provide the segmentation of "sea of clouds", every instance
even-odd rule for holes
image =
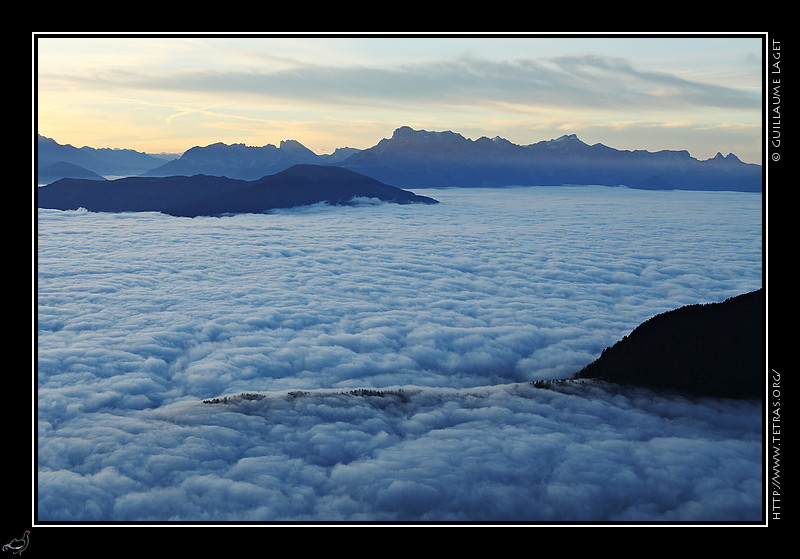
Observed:
[[[260,522],[369,521],[749,521],[762,517],[762,403],[668,397],[636,390],[618,393],[590,384],[536,388],[529,381],[569,377],[648,317],[686,304],[718,301],[762,287],[762,198],[759,193],[650,191],[605,187],[538,187],[534,188],[423,190],[442,203],[430,206],[365,203],[350,207],[315,206],[266,214],[205,218],[177,218],[155,213],[124,214],[39,210],[37,222],[37,438],[36,512],[38,521]]]

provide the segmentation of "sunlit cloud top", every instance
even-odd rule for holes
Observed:
[[[218,142],[263,145],[293,138],[318,153],[329,153],[338,147],[368,148],[403,125],[430,130],[451,130],[471,138],[500,136],[522,145],[573,133],[589,144],[599,142],[620,149],[686,149],[698,159],[731,152],[752,163],[761,161],[762,62],[760,37],[659,38],[453,37],[64,37],[36,36],[37,133],[77,146],[131,148],[151,152],[181,152],[193,146]]]

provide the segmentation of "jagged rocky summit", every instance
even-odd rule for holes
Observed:
[[[717,303],[689,305],[657,315],[644,322],[615,344],[605,349],[600,357],[576,374],[576,378],[597,379],[623,385],[631,385],[692,395],[735,398],[763,398],[765,382],[765,296],[763,288]]]
[[[197,146],[188,150],[179,158],[168,162],[147,172],[146,176],[165,176],[202,174],[224,176],[247,180],[255,180],[267,175],[282,171],[296,164],[320,164],[321,160],[315,153],[293,140],[281,141],[279,146],[269,144],[265,146],[248,146],[244,144],[225,144],[220,142],[203,147]]]
[[[108,181],[65,178],[37,190],[37,204],[39,208],[68,210],[82,208],[97,212],[123,212],[156,211],[176,216],[193,217],[245,213],[257,213],[280,208],[288,208],[325,202],[335,205],[349,204],[355,199],[366,198],[401,204],[414,203],[434,204],[436,200],[385,184],[355,172],[333,166],[311,165],[295,165],[281,172],[252,181],[205,175],[158,177],[130,177]]]
[[[753,191],[762,191],[762,166],[744,163],[732,154],[699,161],[684,150],[665,150],[656,152],[619,150],[600,144],[588,145],[572,134],[528,145],[518,145],[498,137],[471,140],[451,131],[433,132],[401,127],[390,138],[382,140],[373,147],[351,155],[339,165],[403,187],[471,186],[475,187],[557,185],[588,185],[627,186],[632,188]]]

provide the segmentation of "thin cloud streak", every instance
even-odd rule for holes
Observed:
[[[76,88],[122,89],[161,92],[198,92],[260,98],[276,97],[311,103],[358,104],[369,102],[379,106],[391,102],[456,103],[481,106],[487,102],[555,106],[577,106],[587,108],[646,109],[704,106],[750,110],[760,110],[760,93],[688,80],[667,73],[638,70],[624,59],[596,56],[573,56],[500,62],[464,56],[456,60],[403,66],[392,68],[314,66],[306,63],[300,67],[269,72],[247,71],[172,71],[163,74],[126,71],[110,74],[86,76],[62,75],[41,76],[63,87],[70,83]]]

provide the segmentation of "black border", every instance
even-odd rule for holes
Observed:
[[[590,522],[499,522],[483,523],[461,522],[372,522],[362,523],[340,522],[179,522],[41,522],[36,520],[35,495],[30,495],[31,486],[35,486],[36,464],[36,398],[35,387],[32,400],[32,429],[33,443],[29,449],[23,448],[13,461],[6,459],[16,467],[12,478],[6,478],[4,517],[0,538],[0,544],[21,536],[25,530],[31,530],[31,544],[21,557],[53,556],[73,551],[84,556],[96,556],[85,545],[100,532],[104,539],[113,538],[113,549],[103,545],[98,549],[97,556],[117,555],[121,542],[133,553],[152,550],[152,542],[167,549],[172,544],[182,554],[197,552],[204,557],[215,544],[229,539],[262,541],[262,554],[275,549],[276,543],[268,540],[271,534],[247,529],[296,527],[318,528],[366,527],[370,528],[485,527],[643,527],[775,527],[782,521],[769,518],[768,455],[766,442],[771,434],[771,422],[765,420],[764,431],[765,440],[764,519],[754,523],[724,522],[720,523],[690,522],[669,523],[655,522],[594,523]],[[788,306],[786,302],[788,275],[780,260],[776,261],[776,242],[791,237],[791,219],[784,215],[789,207],[773,201],[772,190],[778,189],[779,196],[793,185],[786,182],[787,131],[784,114],[781,109],[781,146],[773,146],[766,138],[774,121],[770,120],[772,99],[767,88],[773,41],[785,42],[784,34],[771,32],[746,33],[582,32],[527,33],[523,32],[455,32],[451,33],[403,32],[285,32],[274,33],[242,32],[167,32],[147,33],[126,32],[32,33],[33,95],[33,151],[35,156],[37,117],[35,109],[35,78],[36,42],[38,38],[79,37],[134,38],[152,37],[169,38],[225,37],[236,38],[280,37],[295,38],[313,37],[372,38],[570,38],[722,38],[761,37],[765,87],[763,94],[763,118],[764,144],[762,163],[764,171],[763,186],[764,280],[768,303],[765,338],[768,343],[765,370],[789,371],[790,361],[781,352],[791,347],[791,332],[787,331]],[[20,434],[11,432],[20,423],[17,411],[6,409],[6,440],[19,440]],[[331,550],[346,551],[351,542],[339,539],[330,541]],[[218,554],[238,556],[234,548],[224,552],[221,547]],[[788,67],[782,65],[780,78],[785,81]],[[26,460],[20,457],[27,453],[33,462],[30,470]],[[35,346],[36,301],[34,296],[34,352]],[[767,391],[772,380],[768,373],[765,385]],[[765,419],[770,418],[767,408],[769,397],[765,404]],[[769,250],[769,240],[773,240],[773,251]],[[36,368],[34,354],[33,381]],[[10,502],[21,506],[8,506]]]

